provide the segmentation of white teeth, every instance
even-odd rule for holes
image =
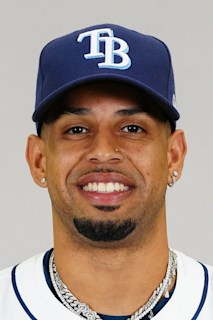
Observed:
[[[98,184],[98,192],[105,192],[106,191],[105,184],[106,183],[101,183],[103,182],[99,183]],[[91,191],[93,191],[92,189]]]
[[[93,185],[94,184],[90,183],[88,185],[88,190],[91,191],[92,191],[93,187]]]
[[[114,185],[114,189],[115,191],[119,191],[120,189],[120,185],[117,181]]]
[[[95,182],[91,183],[91,182],[84,186],[83,185],[83,190],[86,191],[94,192],[107,193],[123,191],[125,191],[129,190],[129,187],[124,185],[124,184],[116,182],[110,182],[106,183],[102,182],[97,183]]]
[[[114,184],[111,182],[110,182],[106,184],[106,192],[114,192]]]
[[[94,182],[93,185],[93,191],[98,191],[98,184]]]

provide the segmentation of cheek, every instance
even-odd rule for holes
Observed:
[[[69,148],[64,148],[60,147],[62,148],[53,148],[49,150],[48,150],[46,158],[46,165],[47,177],[48,181],[57,181],[57,184],[64,184],[67,176],[79,160],[79,157],[77,153],[73,150],[73,151]]]
[[[137,146],[132,150],[128,152],[128,157],[131,162],[133,165],[140,173],[144,178],[146,180],[165,181],[166,184],[167,182],[168,170],[167,151],[167,147],[163,145],[160,146],[152,144],[154,145],[144,146]]]
[[[67,194],[67,187],[66,183],[68,174],[69,174],[72,169],[72,162],[70,158],[66,153],[61,152],[58,152],[54,153],[49,153],[47,159],[47,170],[46,175],[48,186],[48,190],[51,200],[54,205],[54,207],[56,207],[62,202],[64,202],[68,195]]]

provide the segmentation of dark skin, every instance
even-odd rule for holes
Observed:
[[[62,115],[55,120],[43,125],[41,137],[31,135],[28,139],[26,156],[35,182],[39,185],[48,189],[52,203],[55,257],[57,268],[63,281],[76,296],[97,312],[105,314],[118,315],[132,314],[146,302],[162,280],[165,275],[168,259],[168,246],[166,224],[165,195],[168,181],[170,183],[173,170],[178,171],[178,179],[180,178],[186,151],[186,146],[183,130],[172,132],[168,123],[150,115],[143,106],[136,90],[125,85],[100,83],[81,86],[72,90],[66,97],[66,105],[72,107],[69,112]],[[133,220],[136,226],[132,232],[119,241],[104,242],[91,240],[78,231],[74,223],[75,218],[88,219],[94,223],[103,222],[121,223],[129,219]],[[87,191],[88,183],[112,183],[119,182],[128,190],[107,192]],[[96,206],[113,206],[117,208],[111,211],[101,210]],[[45,176],[48,181],[42,186],[40,179]]]

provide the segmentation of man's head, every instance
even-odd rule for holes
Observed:
[[[128,51],[125,44],[114,33],[110,33],[109,28],[114,28],[118,31],[129,33],[129,40],[134,32],[115,26],[108,26],[108,31],[102,31],[105,35],[96,32],[95,42],[99,39],[100,43],[104,42],[104,48],[96,46],[96,58],[92,42],[85,52],[91,52],[92,56],[80,57],[79,60],[85,59],[81,71],[77,70],[75,74],[84,73],[84,82],[79,78],[70,82],[64,87],[60,85],[56,88],[49,90],[57,82],[50,75],[63,77],[63,71],[68,78],[68,71],[74,66],[68,66],[60,61],[64,46],[68,46],[70,36],[57,40],[51,44],[52,48],[43,53],[47,65],[41,61],[39,76],[43,86],[43,96],[40,91],[34,115],[40,138],[33,135],[28,138],[27,158],[35,182],[41,186],[40,178],[45,177],[47,181],[43,186],[47,186],[52,201],[55,230],[64,230],[67,235],[75,239],[79,237],[97,243],[122,243],[130,239],[144,243],[157,230],[163,234],[165,225],[165,195],[167,184],[171,182],[173,172],[178,170],[178,179],[181,174],[186,148],[183,132],[175,129],[175,122],[179,115],[172,105],[172,99],[174,87],[171,63],[168,52],[164,44],[152,38],[135,34],[136,39],[141,38],[146,44],[146,49],[152,49],[152,64],[145,65],[143,60],[144,75],[140,77],[149,81],[150,86],[139,81],[139,70],[136,78],[133,71],[126,71],[133,66],[139,69],[140,63],[134,61],[136,53],[147,61],[149,52],[137,52],[138,44],[133,42]],[[80,45],[85,37],[92,37],[90,32],[83,31],[75,33],[76,45]],[[92,63],[93,69],[84,70],[86,62]],[[108,53],[113,42],[113,56],[109,60]],[[50,59],[48,52],[59,58],[60,62]],[[96,63],[108,63],[107,71],[101,71],[105,67]],[[115,46],[117,42],[121,45],[122,51]],[[166,64],[158,67],[158,60]],[[114,34],[113,41],[107,39]],[[164,58],[158,56],[159,50]],[[105,54],[101,54],[100,50],[105,50]],[[114,70],[114,63],[119,69]],[[93,75],[86,72],[93,70]],[[39,84],[38,90],[42,89]]]

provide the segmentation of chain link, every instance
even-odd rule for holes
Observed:
[[[54,260],[54,250],[51,254],[49,262],[49,270],[52,283],[55,290],[62,303],[71,311],[84,318],[88,320],[102,320],[101,317],[86,304],[82,303],[71,293],[67,287],[62,281],[57,271],[56,266]],[[148,314],[149,319],[152,319],[154,316],[153,309],[157,304],[164,294],[165,298],[169,298],[169,293],[168,289],[174,279],[176,275],[177,267],[177,255],[169,248],[169,257],[167,269],[165,277],[158,287],[153,293],[148,302],[144,305],[131,316],[128,320],[140,320]]]

